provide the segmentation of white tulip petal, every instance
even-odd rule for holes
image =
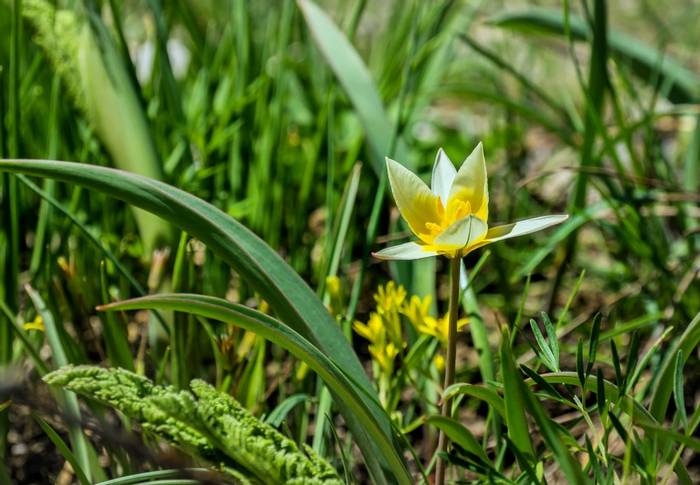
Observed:
[[[419,177],[396,161],[386,158],[388,178],[396,204],[402,216],[415,234],[424,233],[426,223],[439,220],[438,207],[438,198]]]
[[[488,227],[486,223],[477,217],[471,215],[452,224],[434,239],[432,244],[437,247],[442,247],[454,249],[461,249],[471,244],[484,236],[487,232]]]
[[[482,143],[479,143],[473,151],[465,160],[460,167],[455,177],[450,190],[449,199],[455,197],[466,202],[470,203],[472,211],[476,216],[483,220],[488,220],[488,188],[487,177],[483,147]]]
[[[432,171],[431,186],[432,192],[440,197],[441,200],[444,207],[446,207],[452,185],[457,173],[454,165],[441,147],[438,151]]]
[[[488,243],[529,234],[560,223],[567,219],[569,215],[547,215],[528,219],[509,224],[489,228],[486,238]]]
[[[424,246],[414,242],[408,242],[401,244],[386,248],[372,255],[378,259],[387,260],[413,260],[436,256],[437,252],[426,250]]]

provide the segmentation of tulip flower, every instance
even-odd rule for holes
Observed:
[[[489,227],[488,222],[488,182],[482,145],[480,142],[457,170],[441,148],[438,152],[433,169],[430,188],[416,175],[399,163],[387,157],[386,164],[390,186],[399,211],[418,240],[387,248],[373,254],[379,259],[394,260],[409,260],[441,255],[451,258],[460,258],[480,247],[499,241],[532,233],[562,222],[566,219],[568,215],[551,215],[532,218],[508,224]]]
[[[456,337],[458,326],[459,289],[461,258],[475,249],[497,241],[532,233],[562,222],[566,219],[568,215],[551,215],[532,218],[513,223],[488,227],[489,207],[488,181],[482,144],[480,142],[457,170],[442,149],[438,151],[433,168],[430,188],[416,175],[394,160],[386,159],[388,178],[396,204],[402,216],[418,240],[408,242],[384,249],[374,254],[378,259],[393,260],[410,260],[442,255],[450,259],[450,294],[447,327],[447,346],[445,362],[445,389],[454,382],[456,351]],[[440,458],[437,462],[434,484],[444,485],[446,463]],[[446,452],[447,436],[440,430],[438,441],[438,452]],[[451,399],[444,399],[442,405],[442,416],[451,416]]]

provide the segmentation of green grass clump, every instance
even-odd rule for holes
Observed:
[[[74,470],[77,482],[122,484],[158,480],[208,481],[199,471],[177,469],[189,461],[239,482],[431,483],[441,462],[447,483],[697,483],[698,466],[700,301],[699,269],[700,69],[694,47],[700,44],[695,9],[682,0],[635,8],[602,0],[542,4],[542,9],[509,2],[317,0],[93,1],[0,0],[0,132],[0,483],[50,483]],[[570,218],[548,231],[478,249],[466,256],[454,302],[459,301],[454,384],[445,389],[448,295],[453,293],[443,260],[380,262],[371,253],[408,241],[411,233],[394,207],[383,157],[397,159],[426,182],[439,146],[458,165],[480,140],[488,156],[489,226],[541,214],[568,214]],[[162,440],[177,448],[178,463],[159,445]],[[121,423],[124,440],[111,439],[112,423]],[[438,450],[441,433],[449,445]]]

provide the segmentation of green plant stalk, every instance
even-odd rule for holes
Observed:
[[[454,383],[456,358],[457,317],[458,313],[460,290],[459,286],[460,278],[460,269],[461,257],[450,258],[450,285],[449,308],[449,317],[448,338],[445,367],[445,380],[444,389],[448,388]],[[435,485],[444,485],[445,476],[446,462],[438,457],[435,479]],[[446,418],[450,418],[451,412],[452,397],[444,397],[442,407],[442,416]],[[442,428],[439,433],[438,444],[438,452],[445,452],[447,447],[447,436]]]
[[[3,206],[7,212],[4,216],[2,222],[9,230],[5,233],[7,245],[6,258],[3,270],[5,272],[4,285],[4,296],[7,303],[14,312],[17,308],[17,301],[19,270],[19,221],[18,192],[16,176],[8,175],[3,178],[4,197]],[[21,4],[20,0],[15,0],[12,5],[8,94],[7,139],[9,156],[19,156],[19,139],[20,107],[19,90],[20,26]],[[0,365],[6,365],[10,363],[12,357],[13,335],[8,325],[3,324],[0,333]],[[6,409],[0,413],[0,458],[4,458],[7,444],[6,437],[9,430],[9,416]]]

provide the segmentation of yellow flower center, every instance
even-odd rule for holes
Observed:
[[[440,198],[436,196],[437,212],[439,219],[435,221],[430,221],[425,223],[425,231],[418,234],[421,240],[428,244],[432,244],[435,238],[443,232],[452,224],[465,217],[469,216],[472,212],[471,204],[467,201],[454,197],[447,201],[447,208],[444,207]]]

